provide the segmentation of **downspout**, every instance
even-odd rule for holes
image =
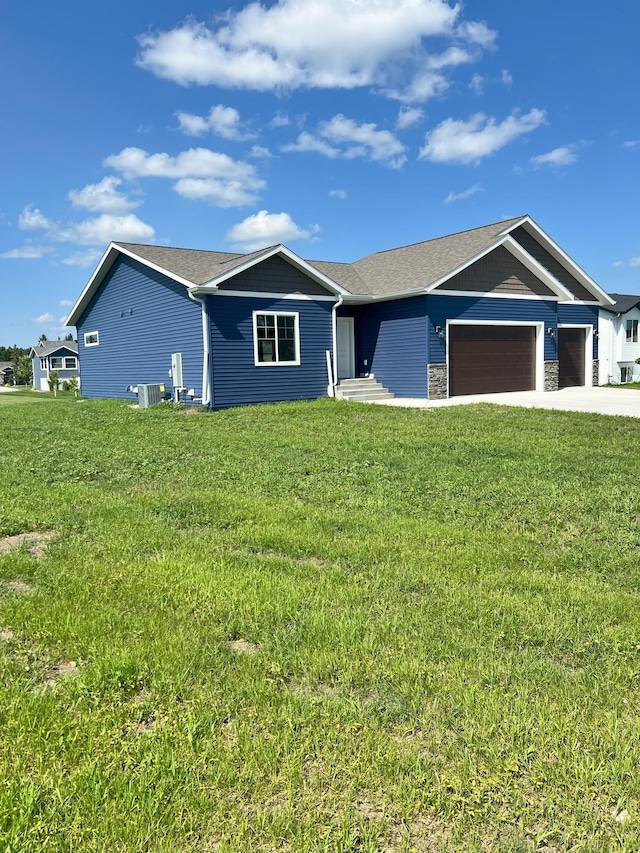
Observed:
[[[337,350],[337,311],[343,303],[344,299],[343,295],[340,295],[337,302],[334,305],[332,309],[332,339],[333,361],[333,368],[328,389],[328,397],[335,397],[335,389],[338,383]]]
[[[210,362],[211,358],[210,347],[209,323],[206,305],[206,298],[201,298],[194,295],[190,288],[187,292],[190,299],[201,305],[202,317],[203,351],[202,402],[203,406],[211,406],[210,381]]]

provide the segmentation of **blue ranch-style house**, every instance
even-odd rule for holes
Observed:
[[[527,215],[447,236],[374,254],[352,263],[304,260],[282,244],[244,254],[112,242],[66,321],[76,326],[84,396],[135,398],[131,388],[143,383],[163,383],[171,391],[172,354],[182,354],[182,391],[202,404],[214,408],[254,403],[347,395],[361,377],[373,377],[398,397],[428,398],[519,390],[554,390],[564,386],[598,384],[598,312],[613,300]]]
[[[57,371],[60,384],[74,377],[80,379],[78,356],[78,345],[76,341],[48,341],[41,341],[35,346],[31,348],[30,353],[32,362],[33,388],[44,391],[49,391],[49,375],[51,371]]]

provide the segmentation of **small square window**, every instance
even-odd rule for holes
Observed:
[[[299,355],[299,340],[298,321],[299,315],[296,313],[254,312],[254,352],[256,365],[296,365],[300,364]]]
[[[99,331],[84,334],[84,343],[85,347],[98,346],[99,344]]]

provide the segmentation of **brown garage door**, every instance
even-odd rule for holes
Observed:
[[[450,396],[504,392],[535,389],[535,328],[531,326],[511,326],[459,325],[452,324],[449,328],[449,360]]]
[[[585,386],[585,352],[586,330],[578,328],[558,328],[559,387]]]

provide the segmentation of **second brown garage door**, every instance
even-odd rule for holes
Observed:
[[[585,328],[569,328],[558,328],[559,388],[585,386],[585,355],[586,333]]]
[[[531,326],[513,326],[461,325],[451,324],[449,328],[449,396],[531,390],[535,390],[535,328]]]

